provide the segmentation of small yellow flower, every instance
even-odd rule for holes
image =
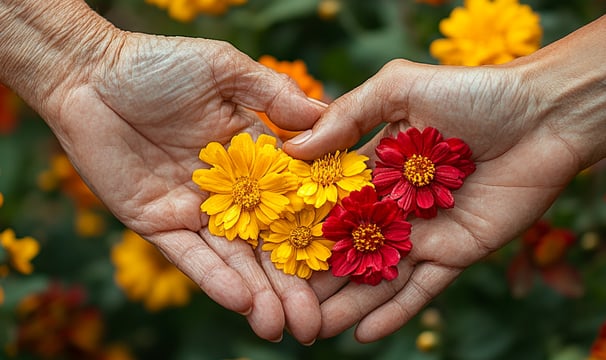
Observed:
[[[144,0],[149,4],[155,5],[160,8],[168,10],[169,16],[178,21],[187,22],[191,21],[200,14],[215,15],[221,15],[225,13],[230,6],[235,6],[245,4],[248,0]]]
[[[104,232],[106,225],[104,218],[99,214],[91,210],[83,209],[76,212],[75,224],[76,232],[79,236],[86,237],[92,237],[101,235]]]
[[[334,205],[347,196],[352,191],[359,190],[365,186],[373,186],[371,179],[371,170],[367,168],[366,162],[369,158],[354,151],[350,152],[344,151],[345,152],[336,151],[335,153],[327,154],[319,159],[314,160],[312,164],[299,160],[292,160],[289,166],[289,170],[298,176],[301,182],[297,195],[303,198],[304,202],[319,208],[328,202]]]
[[[25,237],[21,239],[16,239],[15,232],[11,229],[5,229],[0,235],[0,245],[7,251],[10,264],[13,268],[23,274],[29,274],[33,272],[33,267],[31,261],[38,253],[40,248],[38,242],[34,239],[30,237]]]
[[[271,252],[271,260],[277,269],[281,269],[284,273],[297,276],[304,279],[310,278],[313,271],[323,271],[329,268],[327,260],[330,256],[334,241],[324,239],[322,231],[322,222],[332,207],[328,204],[319,209],[309,206],[296,213],[285,213],[283,218],[277,220],[272,223],[269,230],[261,233],[264,241],[262,250]]]
[[[196,288],[195,284],[171,263],[151,244],[132,231],[127,230],[123,233],[122,241],[114,246],[111,252],[111,258],[116,268],[115,280],[131,301],[142,301],[147,309],[151,311],[156,311],[169,306],[182,306],[188,303],[190,299],[191,291]]]
[[[4,202],[4,197],[2,193],[0,191],[0,207],[2,207]]]
[[[542,35],[539,15],[532,10],[530,6],[519,4],[518,0],[465,0],[464,7],[458,7],[453,10],[449,17],[440,22],[440,31],[447,38],[434,40],[430,46],[430,53],[444,65],[460,65],[473,66],[505,63],[518,57],[528,55],[539,49]]]
[[[238,236],[256,248],[259,232],[267,228],[271,222],[279,218],[291,201],[285,194],[297,188],[298,181],[296,176],[287,171],[292,158],[276,147],[276,138],[262,134],[255,143],[249,134],[243,133],[233,137],[227,150],[220,144],[216,142],[209,143],[200,153],[200,159],[213,167],[209,169],[196,169],[193,174],[193,180],[204,191],[208,191],[211,195],[201,204],[201,210],[209,215],[209,231],[213,234],[232,240]]]

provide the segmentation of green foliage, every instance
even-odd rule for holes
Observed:
[[[281,343],[273,344],[259,339],[253,334],[244,318],[220,307],[201,293],[196,294],[188,306],[151,313],[140,304],[129,302],[114,282],[114,269],[109,258],[110,250],[122,226],[107,214],[108,229],[102,236],[83,238],[74,231],[75,206],[63,193],[41,191],[36,184],[37,175],[48,167],[49,156],[56,144],[49,130],[32,111],[24,110],[16,133],[0,138],[0,191],[5,197],[0,213],[0,230],[14,228],[18,237],[33,236],[41,242],[41,251],[34,261],[35,273],[29,276],[10,276],[0,280],[6,294],[5,302],[0,307],[0,348],[15,340],[16,307],[24,296],[41,291],[52,281],[83,286],[88,294],[87,302],[101,310],[106,328],[106,341],[124,343],[141,359],[172,359],[177,360],[246,358],[256,360],[338,359],[415,360],[474,360],[525,359],[576,360],[584,359],[601,323],[606,320],[606,226],[606,168],[598,166],[575,180],[545,216],[556,226],[572,229],[580,239],[597,238],[597,246],[583,248],[578,241],[570,255],[570,260],[582,274],[587,293],[580,299],[566,299],[537,280],[531,293],[523,299],[513,299],[506,282],[507,267],[519,244],[515,241],[489,258],[465,271],[456,282],[430,304],[442,314],[441,327],[429,329],[418,316],[396,333],[371,345],[356,343],[352,329],[334,338],[321,340],[309,347],[302,346],[287,334]],[[322,81],[329,96],[335,98],[359,85],[392,59],[403,58],[435,64],[428,52],[429,42],[439,37],[438,24],[460,1],[436,7],[407,0],[341,0],[341,11],[329,20],[317,15],[318,0],[250,0],[246,5],[233,8],[223,17],[202,16],[188,25],[169,19],[165,12],[138,0],[90,0],[91,6],[122,29],[160,34],[191,36],[227,40],[254,58],[268,53],[281,60],[303,59],[313,77]],[[526,2],[541,14],[545,45],[603,14],[606,4],[597,0],[569,1],[534,0]],[[433,349],[425,352],[418,349],[416,339],[423,330],[433,330],[441,340]]]

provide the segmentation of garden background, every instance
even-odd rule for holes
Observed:
[[[404,359],[419,360],[462,359],[579,360],[597,356],[601,328],[606,321],[606,165],[598,164],[578,175],[537,226],[499,251],[465,271],[459,279],[402,329],[377,343],[357,344],[350,330],[332,339],[319,340],[311,347],[302,346],[286,334],[282,342],[274,344],[256,338],[243,317],[223,309],[191,286],[182,297],[168,300],[133,288],[136,281],[184,282],[157,253],[116,221],[87,189],[64,156],[49,129],[39,117],[8,90],[0,87],[0,359],[241,359],[278,360],[301,359]],[[223,13],[171,13],[151,3],[171,1],[117,0],[90,0],[89,4],[121,29],[158,34],[181,35],[226,40],[255,59],[270,55],[269,63],[290,74],[307,91],[316,91],[313,96],[329,101],[359,85],[393,57],[438,64],[429,49],[433,40],[444,37],[438,25],[463,1],[365,0],[273,0],[209,1],[229,4]],[[606,13],[606,0],[523,0],[540,18],[542,47]]]

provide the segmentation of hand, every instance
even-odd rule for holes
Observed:
[[[400,60],[393,61],[365,83],[333,102],[313,129],[286,143],[284,147],[293,156],[312,159],[325,152],[351,147],[366,133],[382,122],[390,123],[360,150],[375,160],[374,149],[380,139],[411,127],[422,129],[428,126],[435,127],[447,137],[461,137],[471,148],[477,169],[455,193],[455,208],[440,212],[436,218],[411,220],[413,251],[399,264],[399,277],[391,282],[384,281],[376,286],[358,285],[325,273],[313,276],[312,285],[322,303],[322,327],[320,338],[333,336],[357,323],[355,335],[360,342],[375,341],[399,329],[466,268],[504,245],[540,217],[577,172],[606,155],[605,146],[599,134],[603,135],[606,119],[595,111],[604,108],[603,89],[606,72],[603,66],[596,64],[597,56],[580,64],[558,64],[552,74],[544,70],[554,59],[548,56],[555,49],[549,48],[539,54],[501,66],[471,68],[422,65]],[[596,52],[600,30],[592,35],[566,40],[586,50]],[[568,55],[564,49],[559,58],[566,63]],[[588,76],[582,74],[585,70],[593,72]]]
[[[193,170],[205,166],[198,158],[199,150],[213,140],[225,144],[237,133],[246,132],[257,135],[268,131],[251,109],[268,112],[274,121],[287,128],[308,127],[318,118],[322,109],[309,100],[290,80],[258,64],[226,43],[201,39],[167,38],[137,34],[116,33],[103,56],[87,77],[74,85],[69,82],[54,92],[49,102],[59,104],[58,117],[50,122],[67,153],[85,180],[119,220],[157,246],[165,256],[201,287],[213,299],[227,308],[247,315],[250,325],[260,337],[274,341],[280,339],[285,325],[300,342],[307,343],[315,339],[320,327],[320,312],[318,300],[307,282],[276,270],[266,254],[256,253],[243,241],[231,241],[211,235],[207,228],[208,218],[200,212],[200,205],[206,197],[192,181]]]

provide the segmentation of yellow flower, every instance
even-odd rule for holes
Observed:
[[[334,241],[324,239],[322,231],[322,221],[333,207],[328,204],[317,210],[311,205],[296,213],[285,213],[283,218],[277,220],[272,223],[269,230],[261,233],[264,241],[262,250],[271,252],[271,260],[277,269],[281,269],[284,273],[297,276],[304,279],[310,278],[313,271],[323,271],[329,268],[327,260],[330,256]]]
[[[279,61],[275,58],[269,55],[264,55],[259,58],[258,62],[276,71],[287,75],[294,80],[301,89],[308,97],[319,100],[324,99],[324,92],[322,83],[315,79],[308,73],[306,65],[302,60],[288,61]],[[297,135],[299,131],[289,131],[280,128],[271,121],[265,113],[261,112],[256,112],[260,118],[275,134],[283,140],[289,139]]]
[[[296,189],[298,181],[296,176],[287,171],[291,158],[282,151],[276,148],[276,138],[262,134],[255,143],[249,134],[243,133],[232,138],[230,145],[227,150],[217,142],[210,143],[200,151],[200,159],[213,167],[209,169],[196,169],[193,174],[192,180],[211,195],[201,204],[201,210],[209,215],[209,231],[213,234],[232,240],[238,236],[256,248],[260,230],[266,229],[271,222],[279,218],[290,202],[285,193]]]
[[[0,207],[1,207],[3,206],[4,198],[3,194],[1,192],[0,195]]]
[[[171,263],[151,244],[129,229],[123,233],[122,241],[113,247],[111,253],[111,258],[116,268],[115,280],[125,293],[128,298],[133,301],[142,301],[147,309],[151,311],[156,311],[169,306],[183,306],[189,302],[191,291],[196,288],[195,284]]]
[[[453,10],[449,18],[443,19],[440,23],[440,30],[446,38],[434,40],[430,46],[430,53],[443,64],[472,66],[505,63],[518,57],[528,55],[539,49],[542,33],[539,15],[532,11],[531,6],[518,4],[518,0],[465,0],[464,7],[458,7]]]
[[[15,232],[11,229],[5,229],[0,235],[0,245],[5,249],[8,254],[9,262],[13,268],[23,274],[29,274],[33,271],[33,267],[30,261],[39,253],[39,245],[37,241],[30,237],[25,237],[21,239],[16,239]]]
[[[333,204],[337,203],[348,195],[352,191],[359,190],[365,186],[374,186],[371,182],[371,170],[367,168],[365,161],[369,158],[354,151],[350,152],[342,152],[336,151],[335,153],[327,154],[321,158],[314,160],[312,165],[300,160],[292,160],[289,166],[289,170],[300,178],[301,184],[296,194],[303,198],[304,202],[319,208],[328,202]]]
[[[248,0],[144,0],[149,4],[155,5],[160,8],[168,10],[169,16],[178,21],[187,22],[191,21],[200,14],[215,15],[221,15],[225,13],[230,6],[235,6],[245,4]]]

